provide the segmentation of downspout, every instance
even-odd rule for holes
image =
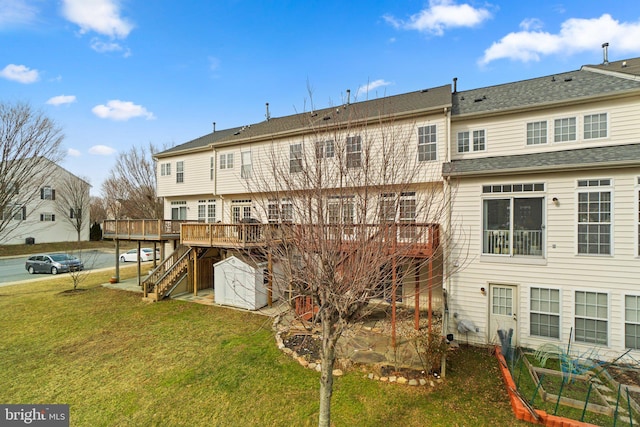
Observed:
[[[443,336],[447,336],[449,325],[448,300],[451,281],[449,264],[450,248],[449,241],[451,237],[452,209],[451,205],[452,199],[452,195],[450,181],[450,176],[443,179],[443,189],[445,197],[444,239],[442,239],[443,262],[442,305],[443,320],[442,331]],[[446,154],[446,162],[451,162],[451,107],[445,107],[444,112],[445,116]],[[446,355],[443,355],[441,363],[441,377],[446,378]]]

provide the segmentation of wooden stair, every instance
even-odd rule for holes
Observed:
[[[142,283],[144,293],[144,297],[152,301],[158,301],[169,295],[187,273],[188,269],[189,258],[192,248],[182,245],[177,248],[154,270],[149,275]]]

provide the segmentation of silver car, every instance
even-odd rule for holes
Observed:
[[[84,269],[84,266],[81,260],[76,257],[62,253],[55,253],[53,254],[44,254],[34,255],[28,258],[25,264],[25,268],[30,274],[39,273],[46,273],[55,274],[73,271],[79,271]]]

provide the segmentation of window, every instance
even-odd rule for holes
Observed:
[[[48,186],[44,186],[46,187],[41,188],[41,199],[44,200],[55,200],[55,190]]]
[[[353,197],[331,197],[327,203],[327,207],[328,223],[336,227],[333,233],[333,237],[341,237],[337,230],[342,230],[342,235],[352,235],[355,229],[350,225],[354,224],[354,220],[355,216],[354,212],[355,208]]]
[[[248,179],[250,179],[252,175],[251,151],[246,151],[241,153],[241,178]]]
[[[51,222],[55,221],[55,214],[49,213],[42,213],[44,214],[40,214],[40,221],[45,222]]]
[[[219,161],[219,168],[222,169],[233,169],[234,165],[234,158],[233,153],[228,153],[226,154],[220,154]]]
[[[169,163],[163,163],[160,165],[161,171],[161,176],[167,176],[171,175],[171,164]]]
[[[210,157],[210,180],[212,181],[214,180],[215,172],[215,159],[214,157]]]
[[[178,161],[180,162],[176,162],[176,183],[183,183],[184,181],[184,162],[182,161]]]
[[[415,192],[407,192],[401,194],[399,205],[399,212],[400,230],[399,237],[402,239],[410,239],[415,237],[416,233],[416,227],[414,226],[417,214],[417,208]]]
[[[625,295],[625,348],[640,349],[640,296]]]
[[[70,208],[70,217],[71,219],[75,219],[82,218],[82,209],[80,208]]]
[[[554,142],[576,141],[576,120],[575,116],[570,118],[555,119],[554,124]]]
[[[611,214],[612,210],[611,203],[611,191],[601,191],[603,187],[607,187],[611,185],[610,179],[597,179],[595,180],[582,180],[578,181],[578,186],[580,190],[578,194],[578,254],[586,254],[611,255]]]
[[[535,122],[527,123],[527,137],[526,141],[527,145],[538,145],[547,143],[547,121],[541,121]]]
[[[171,220],[187,220],[187,210],[186,201],[171,201]]]
[[[457,149],[458,153],[470,152],[485,151],[486,147],[485,130],[475,130],[471,131],[466,131],[458,132],[457,137]]]
[[[290,148],[290,173],[302,172],[302,144],[293,144],[289,146]]]
[[[544,191],[544,183],[534,183],[532,184],[512,184],[483,186],[483,193],[487,194],[512,193],[501,197],[484,198],[483,203],[483,254],[500,254],[514,256],[543,256],[543,228],[544,197],[526,193],[540,192]]]
[[[605,293],[580,291],[576,291],[575,296],[575,341],[607,345],[608,341],[608,295]]]
[[[198,200],[198,222],[213,223],[215,222],[216,210],[215,200],[213,198],[208,200]]]
[[[324,141],[316,141],[316,158],[320,159],[323,158],[333,158],[335,153],[334,140],[328,140]]]
[[[361,137],[359,136],[347,137],[346,146],[346,164],[348,168],[361,167],[362,163],[361,157],[362,151]]]
[[[268,223],[289,223],[293,222],[293,206],[291,202],[286,200],[281,201],[279,204],[277,200],[269,200],[268,207]]]
[[[603,138],[607,137],[607,113],[600,113],[602,114],[584,115],[584,139],[588,139]]]
[[[430,125],[428,126],[423,126],[418,128],[418,161],[428,161],[437,160],[437,142],[436,125]]]
[[[2,220],[16,220],[20,221],[26,219],[26,207],[21,205],[13,204],[7,204],[5,208],[2,213]]]
[[[530,291],[530,334],[536,336],[555,338],[560,338],[560,293],[558,289],[539,288],[533,287]]]
[[[386,194],[381,194],[379,202],[380,218],[380,222],[395,222],[396,220],[397,207],[396,204],[396,193],[388,193]]]
[[[246,218],[251,218],[251,200],[232,200],[232,222],[237,223]]]

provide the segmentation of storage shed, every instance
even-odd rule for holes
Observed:
[[[267,305],[268,299],[268,291],[266,283],[267,275],[265,263],[253,264],[249,261],[245,261],[233,256],[214,264],[214,276],[215,302],[218,304],[231,306],[251,310],[257,310]]]

